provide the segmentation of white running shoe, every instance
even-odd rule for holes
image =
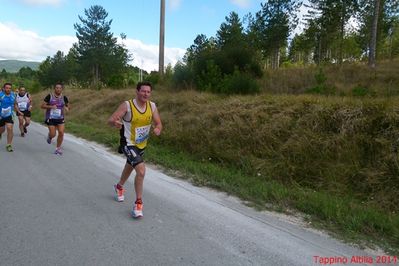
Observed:
[[[116,201],[121,202],[125,201],[124,200],[124,193],[125,191],[123,187],[121,188],[123,189],[118,189],[116,184],[115,186],[114,184],[115,194],[116,192],[116,198],[115,196]]]
[[[132,212],[132,216],[135,218],[139,218],[143,217],[143,204],[141,200],[136,200],[135,204],[134,204]]]

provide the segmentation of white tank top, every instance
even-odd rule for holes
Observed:
[[[16,101],[18,105],[18,107],[20,111],[24,111],[28,110],[30,102],[30,100],[28,96],[28,93],[25,93],[25,95],[21,97],[17,92],[17,94]]]

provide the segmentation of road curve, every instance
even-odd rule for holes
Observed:
[[[314,230],[307,229],[270,212],[258,212],[244,205],[238,200],[223,193],[193,186],[185,181],[170,177],[150,166],[147,170],[144,194],[144,218],[139,220],[131,219],[130,212],[134,198],[132,178],[126,185],[126,202],[119,203],[114,200],[113,185],[117,180],[124,163],[122,156],[110,153],[100,145],[80,139],[67,134],[64,144],[64,156],[53,155],[54,144],[48,145],[45,140],[47,128],[33,122],[26,137],[22,138],[15,133],[13,154],[5,151],[5,134],[0,143],[0,265],[321,265],[321,258],[348,259],[347,265],[372,265],[365,263],[350,263],[352,256],[372,258],[375,262],[376,256],[342,243]]]

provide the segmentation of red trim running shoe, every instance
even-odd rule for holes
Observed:
[[[141,199],[137,199],[133,207],[132,214],[133,217],[135,218],[139,218],[143,217],[143,203]]]
[[[125,191],[123,187],[118,188],[118,185],[114,185],[115,192],[116,194],[116,198],[115,196],[116,201],[121,202],[125,201],[124,200],[124,193]]]

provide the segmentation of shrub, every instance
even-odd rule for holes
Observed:
[[[123,88],[124,86],[124,78],[122,74],[116,74],[111,76],[108,82],[108,85],[113,88]]]
[[[183,63],[178,63],[175,65],[174,72],[172,78],[172,82],[174,86],[175,87],[180,88],[187,89],[191,88],[193,77],[193,75],[191,69],[186,65],[181,64]]]
[[[336,93],[336,88],[334,87],[329,87],[325,85],[319,85],[314,87],[306,89],[305,92],[306,93],[314,94],[327,95],[335,95]]]
[[[160,79],[160,76],[158,72],[156,71],[151,71],[151,72],[147,77],[146,75],[145,80],[149,81],[150,82],[154,85],[159,83]]]
[[[260,91],[260,88],[258,84],[255,79],[248,74],[246,73],[242,73],[237,70],[231,75],[226,75],[223,80],[221,88],[221,92],[223,93],[230,94],[247,94],[256,93]]]
[[[201,72],[201,74],[197,76],[197,85],[200,90],[205,91],[216,92],[220,92],[221,88],[222,74],[220,69],[213,60],[208,60],[206,63],[206,69]]]
[[[368,88],[366,87],[361,86],[357,86],[353,88],[351,92],[352,92],[352,96],[358,96],[362,97],[368,95],[374,96],[376,94]]]

